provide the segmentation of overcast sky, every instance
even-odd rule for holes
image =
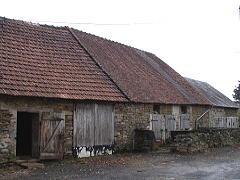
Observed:
[[[38,1],[28,0],[5,0],[0,2],[0,16],[18,20],[30,21],[35,23],[46,24],[50,24],[56,26],[68,26],[131,46],[155,54],[183,76],[206,82],[214,87],[227,96],[232,99],[233,89],[237,86],[240,79],[240,31],[239,10],[240,0],[147,0],[143,1],[139,0],[123,0],[119,1],[109,0],[55,0],[44,0]]]

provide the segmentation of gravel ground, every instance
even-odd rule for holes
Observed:
[[[180,154],[165,152],[161,151],[147,154],[131,154],[108,156],[100,156],[72,162],[68,162],[64,164],[52,165],[46,164],[47,167],[43,169],[33,170],[17,170],[9,169],[0,174],[0,179],[84,179],[88,180],[97,179],[119,179],[130,180],[135,179],[158,180],[162,180],[169,179],[173,180],[192,179],[202,180],[211,179],[240,179],[240,148],[226,147],[219,149],[215,149],[208,153],[194,154]]]

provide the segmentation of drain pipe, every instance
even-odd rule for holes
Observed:
[[[196,123],[195,122],[196,126],[196,130],[198,126],[198,121],[207,113],[214,108],[213,107],[213,106],[206,111],[195,121]]]

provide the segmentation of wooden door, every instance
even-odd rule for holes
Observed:
[[[63,157],[64,149],[64,132],[65,122],[65,118],[64,114],[59,113],[55,113],[46,112],[42,113],[41,124],[40,122],[41,129],[40,133],[41,137],[40,146],[40,159],[60,159]]]
[[[114,144],[114,117],[113,110],[114,112],[113,105],[101,104],[96,104],[95,109],[96,113],[95,124],[95,137],[94,142],[95,146],[107,145],[111,145]]]
[[[190,115],[188,114],[182,114],[180,117],[180,130],[189,130],[190,126]]]
[[[176,129],[175,126],[176,128],[175,119],[174,115],[165,115],[165,121],[166,129],[166,133],[165,138],[168,139],[171,137],[171,131],[174,131]]]
[[[158,114],[153,114],[152,117],[152,121],[151,119],[152,123],[152,129],[154,133],[156,141],[161,141],[162,139],[162,115]]]
[[[74,126],[74,145],[75,147],[86,146],[94,146],[94,136],[95,136],[94,132],[95,114],[95,104],[82,104],[80,103],[76,105],[75,115]]]
[[[107,154],[112,153],[114,145],[114,107],[112,104],[98,103],[99,104],[93,103],[79,103],[75,105],[74,120],[74,129],[73,134],[74,140],[73,138],[74,146],[74,155],[78,157],[85,157],[103,154]]]

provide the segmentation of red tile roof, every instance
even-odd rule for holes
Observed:
[[[1,65],[0,82],[0,94],[20,96],[29,96],[70,99],[85,100],[126,101],[129,99],[134,102],[168,104],[211,104],[205,97],[186,80],[165,63],[153,54],[149,53],[124,45],[102,38],[73,29],[34,24],[21,21],[0,18],[0,61]]]
[[[156,56],[152,54],[115,42],[73,29],[74,34],[77,36],[79,41],[88,52],[109,75],[122,91],[134,102],[169,104],[204,104],[209,105],[211,104],[203,95],[178,73]]]
[[[109,77],[97,64],[78,42],[68,28],[59,28],[48,26],[44,26],[25,22],[2,18],[0,16],[0,61],[1,65],[0,82],[0,94],[19,96],[30,96],[56,98],[84,100],[126,101],[127,101],[126,97]]]

